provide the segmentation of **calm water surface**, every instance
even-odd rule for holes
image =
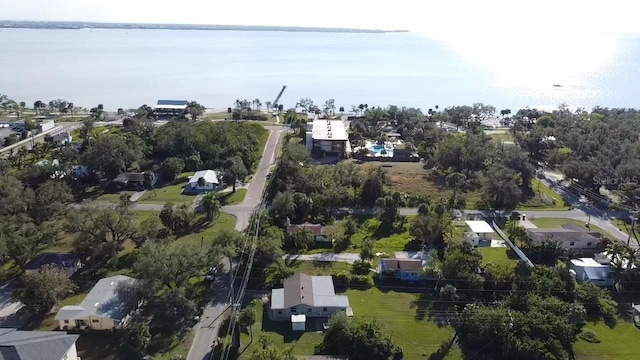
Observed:
[[[640,107],[640,36],[618,35],[604,60],[597,63],[581,61],[600,49],[569,49],[585,53],[568,63],[554,60],[567,58],[555,50],[545,55],[545,61],[531,60],[531,54],[500,53],[491,43],[487,46],[496,60],[482,61],[485,55],[458,51],[451,44],[411,33],[371,34],[210,31],[133,30],[54,30],[0,29],[0,92],[30,104],[37,100],[66,99],[86,108],[102,102],[108,109],[136,107],[144,103],[153,105],[157,99],[194,99],[209,107],[228,107],[238,98],[260,98],[262,102],[273,101],[283,84],[288,86],[281,101],[287,108],[301,97],[311,97],[318,103],[333,97],[337,106],[365,103],[382,106],[394,104],[425,108],[483,102],[502,108],[518,108],[522,106],[555,106],[563,102],[572,105],[590,107],[594,105]],[[530,50],[538,55],[545,50]],[[563,87],[552,87],[559,82]]]

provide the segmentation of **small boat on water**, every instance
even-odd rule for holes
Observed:
[[[558,84],[554,84],[553,87],[562,87],[562,85]]]

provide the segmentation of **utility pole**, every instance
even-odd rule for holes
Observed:
[[[629,246],[632,232],[634,231],[635,224],[638,218],[637,215],[637,211],[633,211],[631,217],[632,222],[631,227],[628,232],[628,235],[627,246]]]

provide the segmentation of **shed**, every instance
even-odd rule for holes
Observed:
[[[305,331],[306,323],[306,315],[291,315],[291,319],[292,329],[294,331]]]
[[[470,233],[477,234],[480,241],[481,240],[490,241],[494,235],[494,229],[487,222],[483,221],[473,221],[469,220],[465,221],[467,232]]]

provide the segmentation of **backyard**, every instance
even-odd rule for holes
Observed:
[[[366,319],[377,319],[384,327],[386,331],[403,350],[406,359],[418,359],[436,353],[442,344],[450,340],[453,335],[453,330],[448,327],[440,327],[427,317],[418,321],[416,317],[417,313],[416,303],[422,301],[418,294],[384,289],[371,288],[367,290],[348,290],[341,294],[348,296],[355,318]],[[314,332],[296,333],[291,330],[289,322],[273,322],[264,317],[263,306],[256,306],[257,316],[256,322],[252,327],[254,342],[250,344],[248,335],[243,334],[241,338],[242,359],[251,359],[252,349],[258,344],[257,339],[262,335],[271,339],[274,344],[283,347],[293,347],[293,354],[298,356],[314,354],[314,346],[322,341],[323,334]],[[444,359],[462,359],[462,354],[455,345]]]
[[[574,344],[575,360],[604,360],[637,359],[640,352],[640,342],[637,340],[640,335],[640,330],[631,322],[618,317],[617,322],[615,327],[611,328],[601,321],[594,323],[589,321],[582,331],[589,330],[595,333],[601,342],[597,343],[591,343],[584,340],[580,339]]]
[[[489,263],[500,266],[507,266],[513,269],[516,265],[518,260],[517,257],[511,255],[509,248],[505,247],[480,247],[479,250],[482,255],[482,264],[485,265]]]

